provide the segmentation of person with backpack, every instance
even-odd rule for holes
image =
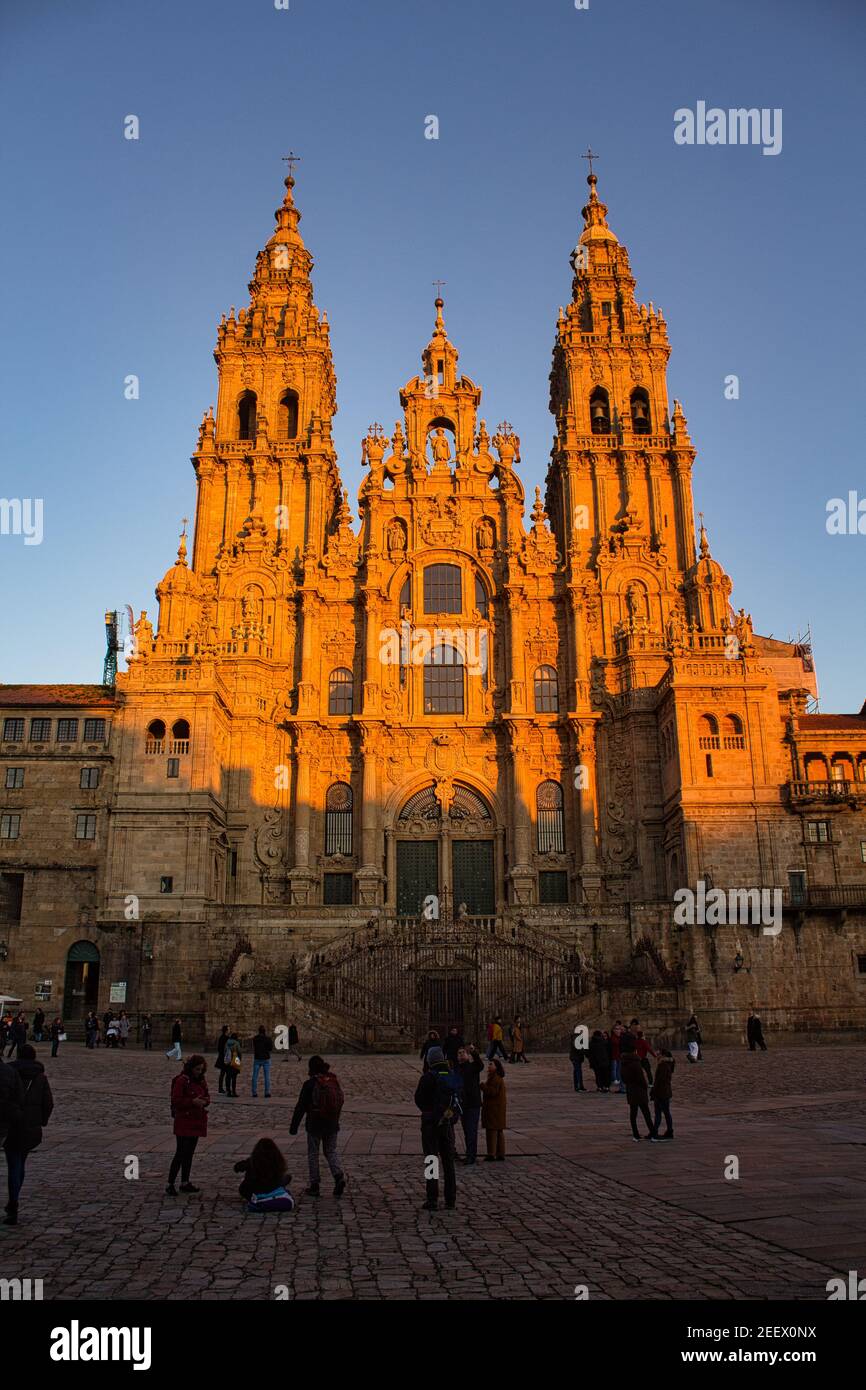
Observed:
[[[265,1025],[260,1025],[257,1033],[253,1040],[253,1046],[252,1097],[257,1099],[257,1088],[258,1076],[260,1069],[264,1077],[264,1098],[270,1098],[270,1060],[273,1047],[273,1040],[267,1035]]]
[[[171,1162],[165,1192],[170,1196],[179,1195],[174,1183],[179,1173],[181,1177],[180,1192],[196,1193],[201,1190],[190,1182],[192,1161],[199,1138],[207,1137],[209,1093],[206,1081],[206,1059],[200,1055],[194,1054],[173,1081],[171,1089],[171,1111],[173,1119],[173,1131],[176,1138],[176,1150]]]
[[[672,1093],[672,1075],[675,1068],[675,1061],[671,1052],[666,1049],[662,1049],[657,1063],[656,1074],[649,1096],[654,1101],[654,1126],[657,1138],[661,1140],[673,1140],[674,1134],[670,1108]],[[666,1132],[659,1135],[659,1128],[663,1116],[666,1122]]]
[[[462,1080],[463,1089],[461,1122],[465,1141],[465,1165],[474,1165],[477,1161],[477,1143],[482,1101],[479,1077],[483,1070],[483,1062],[475,1046],[470,1044],[462,1046],[458,1051],[456,1068]]]
[[[234,1027],[230,1027],[228,1035],[225,1041],[224,1058],[225,1094],[230,1097],[237,1098],[237,1081],[242,1065],[242,1054],[241,1045]]]
[[[294,1210],[295,1202],[288,1188],[292,1178],[288,1172],[285,1158],[273,1139],[264,1136],[257,1142],[248,1158],[234,1164],[234,1171],[245,1174],[239,1186],[239,1195],[248,1204],[247,1209],[254,1212],[289,1211]]]
[[[582,1025],[576,1025],[569,1043],[569,1056],[573,1070],[573,1083],[575,1092],[587,1091],[583,1080],[582,1067],[587,1055],[587,1050],[579,1044],[582,1029]]]
[[[504,1161],[505,1155],[506,1104],[507,1100],[504,1068],[497,1058],[490,1061],[486,1081],[481,1083],[483,1097],[481,1123],[485,1130],[487,1150],[485,1162]]]
[[[182,1028],[180,1018],[176,1018],[172,1027],[171,1036],[171,1045],[166,1053],[166,1057],[178,1060],[182,1060]]]
[[[310,1058],[308,1065],[309,1078],[303,1083],[293,1115],[289,1131],[292,1136],[297,1134],[301,1121],[305,1117],[309,1174],[309,1184],[305,1195],[318,1198],[320,1194],[320,1172],[319,1153],[320,1145],[334,1181],[334,1197],[341,1197],[346,1187],[346,1177],[337,1152],[337,1136],[339,1129],[339,1120],[344,1101],[343,1091],[337,1078],[326,1061],[316,1055]]]
[[[17,1059],[8,1066],[20,1079],[20,1109],[9,1125],[3,1144],[6,1157],[8,1177],[8,1200],[4,1225],[17,1225],[20,1193],[24,1180],[27,1155],[41,1143],[43,1128],[47,1124],[53,1109],[53,1097],[43,1064],[37,1061],[35,1047],[24,1042],[19,1048]]]
[[[424,1071],[416,1088],[414,1101],[421,1113],[422,1152],[425,1164],[426,1198],[422,1209],[432,1211],[438,1210],[439,1184],[440,1171],[444,1181],[445,1208],[452,1209],[456,1206],[456,1181],[454,1124],[462,1115],[462,1079],[459,1073],[452,1072],[441,1047],[433,1046],[427,1051]]]

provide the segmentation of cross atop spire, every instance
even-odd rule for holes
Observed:
[[[586,153],[584,153],[581,157],[587,160],[589,165],[589,178],[593,178],[593,170],[592,163],[593,159],[597,159],[601,157],[591,150],[591,145],[589,145]]]
[[[286,162],[288,166],[288,173],[289,177],[293,177],[293,172],[295,163],[299,162],[301,158],[300,156],[296,156],[291,150],[288,156],[281,157],[283,162]]]

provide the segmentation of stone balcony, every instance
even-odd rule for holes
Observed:
[[[813,803],[840,803],[852,800],[866,801],[866,782],[858,782],[847,780],[820,780],[818,781],[791,781],[786,784],[784,790],[790,803],[798,805]]]

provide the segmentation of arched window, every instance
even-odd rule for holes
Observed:
[[[166,730],[165,724],[162,720],[156,719],[149,724],[147,730],[147,735],[151,738],[161,740],[165,738]]]
[[[560,783],[550,780],[539,784],[536,796],[537,822],[537,841],[539,853],[565,853],[564,827],[563,794]]]
[[[188,740],[190,737],[190,727],[188,721],[184,719],[180,719],[175,721],[172,727],[172,735],[174,739],[183,739]]]
[[[424,568],[424,610],[425,614],[450,613],[462,613],[462,594],[461,571],[459,566],[447,564],[436,564]]]
[[[558,686],[556,669],[551,666],[546,665],[536,668],[534,676],[534,698],[535,712],[542,713],[553,713],[558,712]]]
[[[145,749],[145,754],[160,754],[164,751],[166,732],[166,725],[160,718],[150,722],[146,730]]]
[[[703,750],[719,748],[719,726],[717,718],[711,714],[705,714],[698,719],[699,748]]]
[[[651,420],[649,400],[648,394],[645,389],[638,387],[631,392],[630,402],[632,427],[635,434],[651,434]]]
[[[281,439],[296,439],[298,432],[299,401],[297,392],[293,390],[286,390],[280,398],[278,409],[278,434]]]
[[[609,434],[611,430],[610,409],[608,392],[602,387],[598,386],[593,391],[590,397],[590,416],[592,433],[599,434]]]
[[[489,610],[489,602],[487,592],[481,577],[476,575],[474,583],[475,601],[475,606],[479,614],[483,618],[487,618]]]
[[[351,715],[353,711],[353,674],[348,668],[337,668],[331,674],[329,682],[329,715]]]
[[[849,754],[838,752],[832,755],[831,770],[831,777],[834,782],[853,781],[853,762]]]
[[[724,718],[723,737],[723,747],[728,750],[741,750],[745,748],[744,728],[742,719],[737,714],[730,714]]]
[[[257,399],[255,393],[251,391],[245,391],[238,402],[238,440],[255,440]]]
[[[464,679],[462,654],[450,645],[439,645],[431,649],[424,660],[424,714],[464,713]]]
[[[351,857],[353,841],[353,796],[351,787],[348,783],[338,782],[329,787],[326,795],[325,818],[325,856],[339,854]]]

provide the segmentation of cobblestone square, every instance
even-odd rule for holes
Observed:
[[[170,1198],[163,1193],[173,1142],[168,1089],[178,1066],[160,1051],[89,1051],[70,1042],[53,1061],[46,1045],[39,1047],[57,1102],[43,1144],[29,1158],[18,1227],[0,1227],[4,1270],[43,1280],[45,1299],[267,1300],[283,1285],[290,1299],[570,1299],[586,1284],[590,1299],[826,1300],[828,1279],[866,1266],[865,1047],[786,1048],[763,1053],[707,1048],[703,1063],[690,1067],[679,1053],[674,1078],[674,1143],[632,1143],[624,1096],[574,1092],[568,1058],[539,1054],[525,1067],[506,1067],[508,1097],[507,1161],[458,1170],[457,1210],[424,1211],[423,1161],[413,1092],[421,1067],[416,1056],[330,1056],[347,1096],[339,1142],[349,1180],[344,1197],[307,1198],[305,1135],[289,1138],[290,1117],[307,1066],[290,1057],[273,1063],[273,1098],[252,1100],[246,1064],[235,1101],[217,1095],[217,1075],[208,1056],[211,1099],[209,1137],[199,1144],[192,1175],[202,1194]],[[257,1216],[244,1211],[232,1166],[263,1133],[273,1135],[289,1159],[298,1206],[292,1214]],[[739,1160],[739,1180],[723,1176],[731,1155]],[[124,1177],[130,1155],[139,1159],[140,1177]]]

